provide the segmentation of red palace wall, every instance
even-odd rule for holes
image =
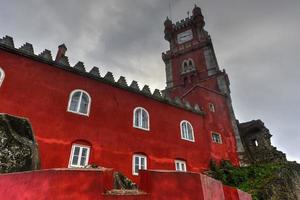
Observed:
[[[134,180],[139,180],[132,176],[132,154],[137,153],[142,153],[148,156],[148,169],[157,169],[174,170],[174,159],[181,159],[187,161],[187,171],[200,172],[208,168],[210,159],[231,159],[237,165],[235,155],[228,153],[227,148],[235,148],[234,144],[225,142],[220,145],[212,144],[211,139],[211,133],[207,130],[205,121],[207,117],[173,106],[157,101],[145,96],[104,83],[98,80],[94,80],[67,70],[62,69],[15,54],[0,50],[0,66],[5,72],[5,79],[0,88],[0,112],[25,117],[30,120],[38,143],[41,162],[41,169],[68,167],[70,152],[72,143],[85,143],[91,145],[91,152],[89,162],[102,166],[119,170]],[[67,106],[70,93],[77,88],[87,91],[91,97],[91,109],[89,117],[67,112]],[[150,132],[133,128],[133,109],[139,106],[144,107],[150,113]],[[180,134],[180,120],[188,120],[194,128],[195,142],[182,140]],[[211,153],[211,149],[217,149],[215,153]]]
[[[62,200],[72,199],[79,200],[167,200],[251,200],[251,196],[234,188],[223,186],[220,182],[201,174],[193,173],[166,172],[152,171],[141,171],[141,189],[145,192],[134,195],[110,195],[105,192],[112,189],[112,182],[113,178],[112,171],[86,170],[54,169],[40,171],[26,172],[0,175],[0,192],[1,200],[47,200],[45,199]]]

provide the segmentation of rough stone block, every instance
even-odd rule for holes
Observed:
[[[107,72],[105,76],[104,75],[104,79],[110,81],[111,82],[115,82],[114,77],[112,73],[113,72]]]
[[[22,52],[30,55],[34,55],[34,50],[32,44],[26,42],[26,43],[19,48],[20,52],[21,50]]]
[[[51,56],[51,51],[46,49],[38,55],[40,57],[44,59],[49,61],[53,61],[52,54]]]
[[[5,44],[3,45],[7,46],[11,48],[14,48],[14,43],[13,38],[9,36],[6,36],[1,39],[0,40],[0,44]]]
[[[37,143],[35,141],[33,132],[30,123],[25,119],[5,114],[0,114],[0,167],[0,173],[4,173],[24,171],[34,170],[38,169],[39,164],[38,149]]]
[[[77,63],[74,67],[75,69],[83,72],[86,72],[84,65],[84,63],[80,61],[78,62]]]
[[[90,71],[89,73],[97,77],[101,77],[100,76],[99,68],[95,67],[93,67]]]
[[[119,80],[117,82],[118,84],[124,87],[127,87],[128,85],[126,80],[124,76],[120,76]]]
[[[140,90],[139,86],[138,85],[137,81],[132,81],[131,85],[129,86],[132,88],[136,90]]]

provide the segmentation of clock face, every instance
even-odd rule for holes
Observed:
[[[180,44],[184,43],[193,39],[193,33],[191,29],[190,29],[186,31],[178,34],[177,37],[178,44]]]

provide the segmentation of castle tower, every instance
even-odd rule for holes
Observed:
[[[235,163],[239,155],[241,161],[244,150],[241,142],[231,101],[229,85],[229,80],[225,70],[221,71],[218,64],[211,39],[208,33],[204,28],[205,24],[201,9],[195,5],[191,16],[174,24],[168,17],[165,21],[164,26],[165,39],[170,43],[170,49],[166,52],[162,54],[162,58],[165,63],[166,77],[166,83],[165,94],[173,98],[179,98],[183,101],[187,101],[199,104],[207,114],[205,118],[206,134],[217,133],[221,135],[222,140],[222,144],[217,145],[212,142],[211,149],[212,159],[216,160],[229,159]],[[230,152],[227,154],[221,152],[223,151]]]

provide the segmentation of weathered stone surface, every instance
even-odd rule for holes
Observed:
[[[300,165],[296,163],[293,163],[289,162],[271,177],[271,179],[260,192],[259,197],[260,199],[265,200],[300,200]]]
[[[5,173],[22,171],[33,170],[38,169],[39,164],[38,149],[37,144],[36,144],[31,126],[26,119],[16,117],[5,114],[0,114],[0,173]]]
[[[282,152],[277,150],[276,147],[272,146],[271,141],[272,136],[269,131],[261,120],[254,120],[247,122],[238,124],[239,130],[243,144],[245,148],[245,153],[243,157],[244,158],[243,162],[247,164],[266,163],[278,163],[287,161],[285,154]]]

